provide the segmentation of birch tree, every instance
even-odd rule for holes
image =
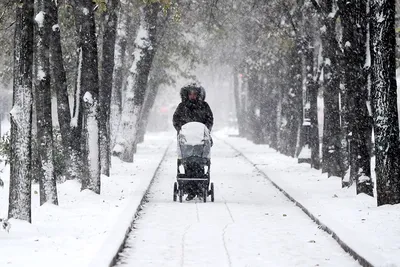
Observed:
[[[34,4],[34,0],[20,0],[16,6],[16,15],[14,45],[14,69],[13,73],[14,77],[13,92],[13,107],[10,112],[11,124],[10,179],[8,218],[25,220],[31,223],[31,159],[32,123],[32,76],[33,60]]]
[[[147,88],[147,83],[150,70],[154,56],[156,45],[156,26],[159,7],[159,3],[151,3],[140,8],[140,14],[141,18],[139,28],[135,42],[136,47],[134,53],[135,58],[129,71],[127,81],[126,94],[124,103],[115,147],[113,149],[113,154],[117,155],[122,160],[126,162],[133,162],[133,157],[137,132],[138,119],[144,102],[145,93]]]
[[[114,58],[113,84],[111,97],[110,124],[111,138],[111,142],[112,146],[114,146],[122,111],[122,103],[123,87],[128,68],[127,65],[127,50],[128,42],[130,42],[131,34],[128,35],[128,28],[133,27],[132,23],[132,17],[130,13],[133,13],[132,6],[129,1],[121,0],[118,18],[117,32],[115,48]]]

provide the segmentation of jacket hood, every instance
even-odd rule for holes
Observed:
[[[191,83],[181,88],[180,93],[181,98],[182,102],[184,102],[188,100],[188,94],[190,90],[196,90],[198,95],[198,100],[205,101],[206,95],[205,89],[200,85],[196,83]]]

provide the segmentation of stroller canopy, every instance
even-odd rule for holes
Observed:
[[[182,126],[182,128],[178,135],[178,158],[182,159],[187,157],[194,156],[206,158],[210,158],[211,140],[210,132],[207,127],[203,124],[198,122],[191,122]]]
[[[181,144],[190,145],[203,145],[205,140],[206,141],[210,141],[211,137],[210,138],[210,133],[208,129],[204,124],[197,122],[191,122],[182,126],[182,128],[178,135],[180,136],[179,140]]]

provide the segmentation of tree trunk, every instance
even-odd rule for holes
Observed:
[[[313,80],[309,84],[310,109],[310,128],[309,139],[311,151],[311,167],[316,169],[320,169],[320,142],[319,138],[318,119],[318,109],[317,105],[318,97],[318,82]]]
[[[111,140],[112,146],[114,145],[121,117],[122,107],[122,101],[123,83],[126,71],[126,57],[127,43],[129,38],[127,34],[128,28],[130,25],[132,19],[128,11],[123,8],[123,0],[121,3],[121,7],[119,11],[116,40],[115,47],[115,54],[113,78],[113,87],[111,97],[110,120],[110,124]],[[128,6],[129,8],[129,1]]]
[[[152,85],[154,86],[149,86],[148,91],[149,91],[145,99],[141,114],[138,126],[138,134],[137,143],[140,143],[144,141],[144,137],[148,123],[150,112],[154,104],[159,88],[160,85]]]
[[[72,168],[73,163],[71,152],[72,147],[71,120],[71,114],[68,94],[66,73],[64,65],[61,44],[60,28],[58,25],[58,6],[56,1],[50,1],[48,17],[52,30],[50,36],[50,64],[52,83],[57,96],[57,107],[58,119],[61,135],[64,155],[63,160],[66,167],[66,171],[64,174],[67,179],[73,179],[77,178],[77,173],[73,170],[79,167]]]
[[[247,65],[244,61],[241,65],[242,73],[243,73],[242,78],[242,80],[240,90],[240,104],[242,117],[243,131],[241,135],[241,137],[242,137],[246,138],[249,134],[248,119],[247,113],[248,107],[248,99],[247,95],[248,91],[248,79],[249,75]]]
[[[276,101],[277,105],[276,106],[276,112],[277,116],[276,123],[277,135],[276,133],[277,145],[278,151],[286,155],[287,155],[287,140],[285,134],[285,127],[281,127],[285,124],[287,118],[286,117],[284,113],[284,105],[283,105],[285,94],[284,96],[285,92],[282,87],[281,90],[278,90],[275,101]]]
[[[301,80],[300,84],[302,96],[300,115],[300,119],[298,133],[298,144],[295,155],[298,159],[299,164],[305,162],[311,163],[311,156],[308,152],[310,149],[309,137],[310,129],[310,119],[309,115],[310,103],[309,95],[310,87],[309,79],[310,69],[312,73],[312,69],[309,64],[308,57],[309,47],[311,46],[308,31],[309,33],[310,29],[305,27],[307,26],[306,16],[307,16],[306,12],[308,11],[304,6],[304,1],[299,1],[301,5],[301,9],[298,13],[300,22],[299,29],[300,36],[297,37],[297,46],[300,54],[300,58],[297,62],[298,62],[301,75]],[[298,57],[296,54],[294,58]]]
[[[257,144],[256,137],[256,120],[258,119],[256,115],[257,104],[256,103],[256,89],[257,85],[256,72],[255,70],[251,70],[248,74],[247,84],[248,88],[247,93],[247,100],[249,108],[248,108],[246,113],[248,130],[248,134],[247,139],[248,139],[256,144]],[[250,70],[250,65],[249,68]]]
[[[137,132],[138,121],[143,104],[146,91],[148,78],[155,52],[156,44],[156,25],[159,8],[159,4],[148,4],[141,8],[141,19],[140,26],[136,40],[135,39],[136,48],[134,52],[135,58],[131,68],[127,81],[126,96],[122,112],[121,121],[116,142],[116,145],[113,150],[113,154],[118,156],[122,160],[126,162],[133,162],[133,157]]]
[[[162,83],[161,82],[159,78],[155,77],[152,78],[154,79],[150,79],[148,88],[144,102],[142,110],[138,124],[138,133],[137,142],[135,143],[140,143],[144,141],[144,137],[148,123],[148,121],[151,109],[152,109],[156,99],[157,94]],[[155,76],[157,76],[163,73],[166,75],[166,73],[161,70],[157,68]]]
[[[11,122],[10,181],[9,200],[8,217],[27,221],[31,223],[31,161],[32,121],[32,76],[33,60],[34,4],[34,0],[23,0],[16,7],[16,15],[14,45],[14,69],[13,73],[14,77],[13,90],[13,107],[10,113]]]
[[[311,167],[316,169],[320,169],[320,148],[318,114],[318,97],[319,85],[318,81],[320,74],[318,64],[314,63],[319,61],[315,60],[315,59],[320,47],[317,48],[314,35],[314,31],[313,34],[309,36],[309,47],[306,52],[306,61],[309,68],[307,75],[308,93],[310,106],[309,113],[310,121],[309,140],[311,152]],[[316,21],[315,19],[311,21]]]
[[[71,167],[72,175],[82,181],[84,164],[83,161],[83,146],[85,141],[83,139],[83,112],[82,110],[84,105],[83,98],[83,88],[81,82],[83,80],[82,71],[84,67],[83,56],[83,50],[81,44],[81,38],[80,33],[82,30],[81,24],[77,23],[78,19],[83,20],[77,16],[77,12],[82,12],[82,3],[77,4],[77,0],[73,1],[74,7],[75,24],[78,37],[77,44],[77,64],[75,73],[75,77],[76,81],[75,84],[73,108],[72,116],[70,126],[71,124],[71,137],[72,141],[71,146]],[[77,10],[79,7],[80,11]]]
[[[81,85],[80,81],[82,80],[82,74],[81,70],[83,66],[83,52],[81,46],[78,49],[78,56],[76,76],[76,83],[74,95],[74,103],[73,112],[70,125],[71,129],[70,133],[72,141],[71,145],[70,156],[71,160],[70,164],[71,178],[77,178],[81,179],[82,175],[83,162],[82,157],[82,146],[83,142],[82,139],[83,117],[82,107],[83,105],[83,97]]]
[[[333,11],[333,0],[325,0],[325,14],[321,37],[323,50],[324,70],[324,124],[323,147],[323,172],[328,172],[328,177],[332,176],[343,177],[344,173],[341,155],[341,151],[342,147],[341,142],[342,134],[340,124],[339,97],[339,82],[340,82],[338,70],[338,44],[336,39],[335,24],[335,17],[330,15]]]
[[[366,23],[367,10],[366,1],[358,0],[350,2],[341,0],[340,5],[343,29],[344,57],[345,62],[344,67],[344,86],[346,94],[347,112],[345,121],[348,126],[347,137],[349,144],[350,177],[349,186],[356,180],[357,194],[364,193],[373,196],[373,185],[371,175],[370,157],[367,146],[367,134],[369,122],[369,117],[366,103],[368,99],[367,76],[364,67],[366,59],[366,37],[367,21]]]
[[[100,151],[99,128],[99,106],[98,102],[99,92],[98,61],[97,47],[94,14],[94,3],[90,0],[80,0],[75,2],[76,5],[75,10],[76,25],[80,25],[78,29],[79,42],[78,46],[80,50],[80,64],[78,74],[79,79],[78,82],[79,91],[83,94],[83,109],[84,113],[83,122],[83,136],[84,140],[82,150],[82,190],[88,189],[100,195]]]
[[[371,20],[370,29],[371,61],[371,90],[373,114],[375,139],[375,143],[377,191],[377,200],[378,206],[386,204],[395,204],[400,203],[400,172],[399,157],[400,153],[399,148],[399,128],[397,102],[396,69],[395,54],[396,49],[395,30],[395,2],[388,0],[370,0],[370,16]]]
[[[50,13],[49,6],[50,0],[40,0],[38,6],[38,12],[35,18],[37,25],[38,40],[37,51],[37,73],[35,91],[36,89],[36,101],[37,133],[38,153],[40,168],[39,174],[40,204],[42,205],[49,201],[52,204],[58,205],[55,170],[54,169],[54,164],[52,122],[51,99],[50,77],[49,46],[51,27],[50,21],[48,15]]]
[[[306,21],[306,28],[309,27],[311,28],[311,32],[307,32],[307,37],[309,44],[306,57],[307,65],[310,67],[307,75],[308,83],[308,92],[310,104],[310,126],[309,139],[311,151],[311,167],[317,169],[321,169],[320,148],[319,123],[318,120],[318,97],[320,84],[319,83],[319,78],[321,74],[321,62],[318,60],[321,47],[318,37],[317,27],[313,26],[318,24],[318,15],[312,11],[309,11],[314,13],[311,14],[312,18]]]
[[[101,80],[99,97],[100,105],[100,145],[101,165],[102,173],[108,176],[110,175],[111,155],[110,151],[111,147],[110,140],[110,111],[112,86],[113,82],[114,60],[115,42],[116,38],[117,20],[117,11],[119,4],[119,0],[112,0],[107,9],[106,20],[103,41],[103,57],[101,71]]]
[[[305,147],[307,143],[306,141],[307,135],[306,136],[307,131],[304,126],[305,118],[304,113],[305,115],[306,106],[308,102],[307,96],[308,84],[306,84],[306,80],[303,80],[306,72],[303,74],[303,65],[305,65],[305,59],[304,55],[298,56],[298,49],[300,49],[304,52],[304,47],[297,46],[293,50],[291,54],[291,88],[290,92],[291,96],[290,114],[291,118],[289,121],[289,125],[291,125],[290,132],[291,134],[287,142],[292,145],[294,152],[289,154],[295,157],[299,157],[301,152]],[[303,159],[304,152],[301,156]],[[285,77],[281,77],[282,81]],[[292,150],[289,146],[289,151]],[[304,71],[306,71],[305,66]],[[302,161],[300,158],[300,162]]]
[[[240,99],[239,82],[239,78],[238,76],[242,74],[239,74],[237,68],[234,68],[233,71],[233,87],[234,91],[235,107],[237,122],[238,129],[239,133],[239,136],[243,136],[244,134],[244,128],[243,119],[242,108]]]

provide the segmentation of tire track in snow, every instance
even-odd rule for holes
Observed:
[[[225,252],[228,259],[228,263],[230,267],[232,266],[232,262],[227,245],[226,239],[225,234],[226,236],[226,231],[229,226],[235,223],[235,221],[232,214],[230,209],[225,198],[222,196],[221,196],[224,201],[225,206],[227,209],[229,214],[232,221],[231,223],[226,224],[223,230],[223,232],[222,236]]]
[[[184,254],[185,248],[185,239],[186,235],[191,227],[193,225],[188,225],[190,226],[186,227],[185,231],[182,237],[181,254],[181,265],[179,266],[184,267],[184,263],[185,253]]]
[[[231,259],[227,246],[226,238],[225,237],[227,228],[232,224],[234,223],[229,223],[224,227],[223,231],[223,235],[222,236],[224,247],[226,254],[226,255],[228,259],[228,263],[230,267],[232,266],[232,262]]]
[[[184,233],[182,237],[181,254],[181,267],[184,267],[184,262],[185,252],[184,254],[185,248],[185,238],[190,229],[193,225],[192,223],[191,225],[187,226]],[[196,215],[198,224],[200,221],[199,213],[198,208],[197,202],[195,202],[196,210]]]
[[[230,209],[225,199],[224,198],[224,203],[227,209],[232,221],[232,223],[235,223],[235,221],[232,214]]]

